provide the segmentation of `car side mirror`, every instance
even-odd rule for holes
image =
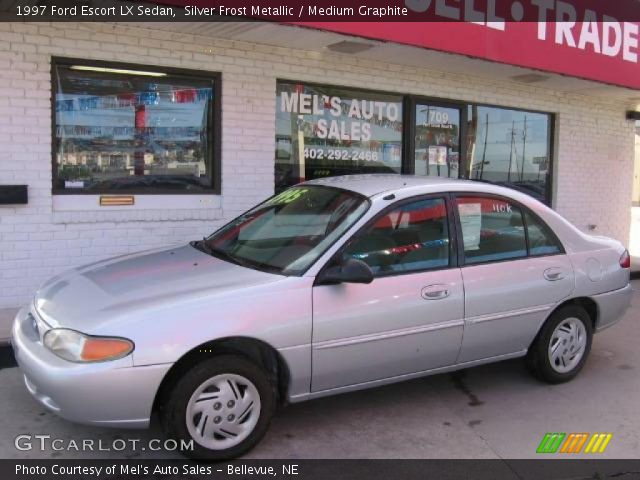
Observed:
[[[317,282],[320,285],[333,285],[343,283],[355,283],[368,284],[372,282],[374,278],[373,270],[364,262],[357,259],[349,258],[340,264],[332,266],[324,270],[320,275]]]

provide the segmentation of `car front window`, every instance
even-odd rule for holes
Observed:
[[[300,275],[310,266],[347,230],[365,213],[370,203],[366,198],[356,193],[331,187],[301,185],[287,190],[271,198],[233,221],[201,242],[203,251],[235,263],[260,270],[288,275]]]
[[[446,206],[444,198],[428,198],[406,203],[383,214],[363,233],[350,241],[344,252],[347,257],[364,261],[377,276],[399,273],[424,271],[431,269],[449,267],[449,232]]]

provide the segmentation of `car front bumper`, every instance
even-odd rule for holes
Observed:
[[[598,308],[598,318],[596,326],[596,332],[599,332],[617,323],[622,317],[631,304],[633,295],[633,290],[631,284],[620,289],[597,295],[592,297],[596,303]]]
[[[114,361],[90,363],[75,363],[64,360],[51,352],[42,344],[41,336],[33,326],[35,313],[24,307],[18,313],[14,321],[11,340],[16,360],[24,376],[25,385],[34,398],[51,411],[70,421],[87,424],[131,428],[146,428],[149,424],[154,399],[163,378],[172,364],[133,367],[131,355]]]

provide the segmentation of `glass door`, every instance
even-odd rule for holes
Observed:
[[[414,123],[415,127],[414,134],[414,174],[419,175],[458,178],[460,165],[460,141],[461,135],[460,128],[461,110],[457,107],[447,106],[428,103],[416,102],[414,109]]]

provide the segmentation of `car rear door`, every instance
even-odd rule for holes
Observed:
[[[459,258],[465,291],[465,318],[464,337],[458,363],[522,352],[527,349],[543,322],[557,303],[568,297],[575,287],[574,275],[571,263],[559,241],[543,221],[525,207],[507,198],[478,194],[460,194],[455,197],[455,209],[458,221],[461,248]]]
[[[443,195],[403,201],[383,211],[354,236],[339,253],[337,257],[361,259],[373,269],[375,277],[371,284],[316,285],[313,289],[313,316],[312,391],[316,392],[403,375],[453,364],[458,354],[462,338],[464,298],[461,276],[452,244],[453,223],[448,200]]]

